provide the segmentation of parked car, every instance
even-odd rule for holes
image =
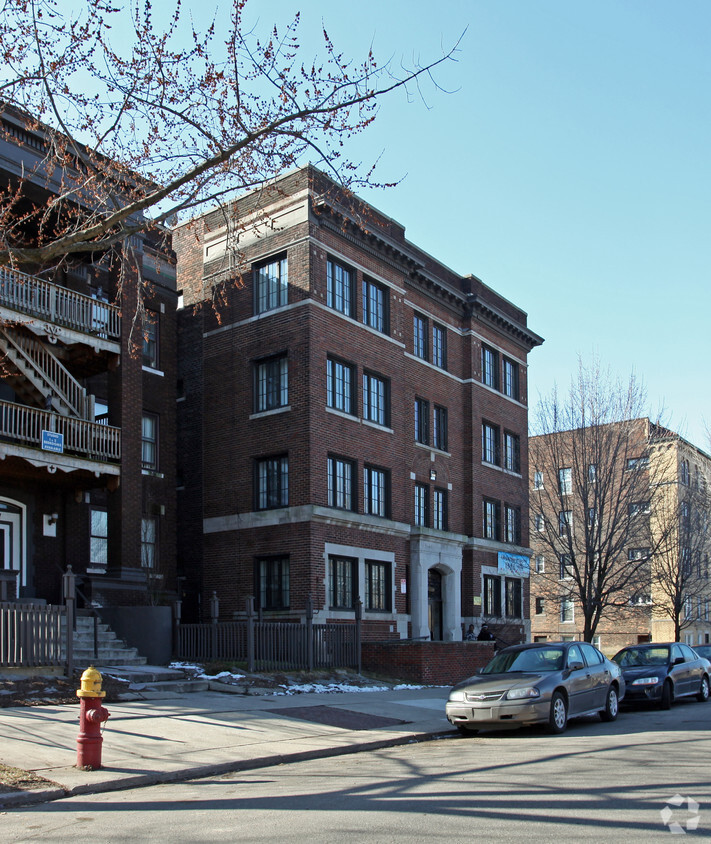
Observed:
[[[641,702],[655,702],[663,709],[669,709],[674,700],[687,696],[695,696],[701,703],[709,699],[709,662],[683,643],[646,643],[624,648],[612,658],[621,668],[626,684],[626,703]]]
[[[546,642],[511,646],[502,650],[477,674],[454,686],[446,704],[446,718],[464,734],[473,734],[484,728],[491,729],[545,723],[552,733],[563,733],[569,718],[598,713],[604,721],[614,721],[618,714],[618,704],[626,692],[620,668],[590,644],[583,642]]]
[[[705,644],[703,645],[693,646],[693,650],[700,656],[710,661],[711,661],[711,644]]]

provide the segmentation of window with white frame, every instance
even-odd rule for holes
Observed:
[[[535,567],[535,572],[540,574],[545,573],[545,559],[544,555],[536,555],[534,563]]]
[[[572,532],[572,510],[564,510],[559,512],[559,517],[558,521],[559,525],[559,536],[566,537]]]
[[[288,305],[288,266],[286,257],[282,257],[263,264],[255,268],[254,274],[255,280],[255,312],[259,314]]]
[[[573,568],[571,554],[560,554],[560,566],[559,579],[563,580],[566,579],[572,579],[573,575]]]
[[[534,473],[534,481],[533,486],[534,490],[539,490],[544,488],[543,476],[543,472],[537,469]]]
[[[568,467],[558,469],[559,487],[559,493],[562,495],[571,495],[573,490],[572,487],[572,469]]]
[[[288,406],[288,359],[286,354],[277,355],[256,362],[254,370],[255,376],[255,412],[261,412]]]
[[[563,623],[570,623],[574,622],[574,601],[569,597],[563,597],[560,602],[560,621]]]
[[[149,470],[157,470],[158,466],[158,417],[154,414],[145,413],[142,418],[142,468]]]
[[[327,360],[327,406],[331,408],[355,416],[355,366],[329,356]]]
[[[545,614],[545,599],[542,597],[535,597],[535,615],[541,615]]]
[[[327,265],[327,306],[348,316],[353,316],[354,274],[352,270],[333,260],[328,260]]]
[[[545,529],[545,516],[541,513],[537,513],[535,516],[535,530],[538,532],[543,532]]]

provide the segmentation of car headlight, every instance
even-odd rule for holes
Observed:
[[[531,699],[540,697],[540,692],[538,688],[534,687],[525,687],[523,688],[515,688],[508,691],[506,695],[506,699],[511,700],[525,699],[527,698]]]
[[[631,685],[655,685],[660,682],[660,678],[656,676],[652,676],[648,677],[638,678],[632,681]]]
[[[449,699],[450,702],[461,702],[465,701],[465,692],[462,690],[457,690],[450,692]]]

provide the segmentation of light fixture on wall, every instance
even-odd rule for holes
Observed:
[[[59,517],[57,512],[50,514],[47,518],[47,524],[51,526],[56,524]]]
[[[435,470],[433,468],[430,472],[430,480],[432,481],[436,481],[437,477],[437,474]]]

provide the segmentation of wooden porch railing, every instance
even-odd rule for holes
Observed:
[[[86,333],[114,340],[120,339],[121,330],[119,309],[115,306],[103,301],[68,289],[22,272],[4,267],[0,267],[0,305],[27,314]]]
[[[62,622],[66,608],[58,606],[41,606],[9,602],[0,604],[0,665],[13,667],[63,665],[62,650],[63,637],[62,630]]]

